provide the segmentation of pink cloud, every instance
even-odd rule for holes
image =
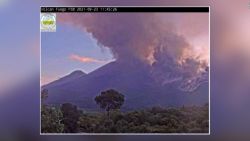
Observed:
[[[92,58],[83,56],[80,56],[75,54],[71,54],[69,57],[69,59],[81,62],[86,63],[101,63],[105,62],[105,61]]]

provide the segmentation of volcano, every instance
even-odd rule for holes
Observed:
[[[119,61],[114,61],[88,74],[86,74],[78,70],[60,79],[43,86],[42,89],[47,89],[49,93],[46,103],[53,105],[59,105],[65,103],[72,103],[85,110],[97,110],[99,109],[94,100],[95,96],[99,95],[103,91],[110,89],[114,89],[122,93],[125,97],[125,102],[121,110],[130,110],[148,108],[154,106],[172,106],[170,107],[188,105],[200,105],[208,103],[209,93],[208,95],[209,90],[208,75],[208,71],[196,79],[192,78],[189,82],[181,78],[185,78],[177,74],[177,79],[173,78],[166,84],[159,83],[154,76],[152,66],[138,61],[125,62]],[[188,87],[188,91],[185,91]]]

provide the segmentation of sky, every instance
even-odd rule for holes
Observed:
[[[92,72],[94,70],[114,60],[114,58],[109,49],[105,47],[100,47],[95,39],[93,39],[89,33],[85,32],[78,28],[67,24],[60,24],[60,22],[57,26],[56,32],[41,32],[41,73],[42,77],[41,78],[41,84],[45,84],[52,81],[57,79],[76,70],[80,70],[86,73]]]

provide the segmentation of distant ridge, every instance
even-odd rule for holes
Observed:
[[[73,80],[86,75],[87,74],[80,70],[76,70],[67,75],[61,78],[59,78],[59,79],[47,84],[41,87],[44,88],[49,88],[65,84],[66,83]]]

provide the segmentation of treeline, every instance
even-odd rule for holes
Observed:
[[[59,107],[53,107],[45,104],[45,100],[47,99],[48,95],[48,90],[43,90],[41,94],[42,101],[41,112],[41,127],[42,133],[208,133],[209,123],[209,119],[208,104],[199,107],[197,106],[173,108],[154,107],[149,109],[131,111],[129,112],[120,112],[120,109],[123,104],[125,100],[124,95],[115,90],[111,89],[110,90],[104,91],[99,95],[95,96],[95,102],[106,112],[96,112],[98,113],[85,112],[78,109],[78,107],[68,103],[63,104]]]
[[[209,125],[209,117],[208,104],[201,106],[194,106],[174,108],[153,107],[148,109],[131,111],[129,112],[120,112],[119,109],[110,112],[109,117],[104,111],[103,113],[99,112],[85,112],[79,109],[75,106],[69,103],[65,103],[59,107],[51,107],[47,105],[42,105],[41,117],[42,123],[41,127],[42,133],[208,133]]]

